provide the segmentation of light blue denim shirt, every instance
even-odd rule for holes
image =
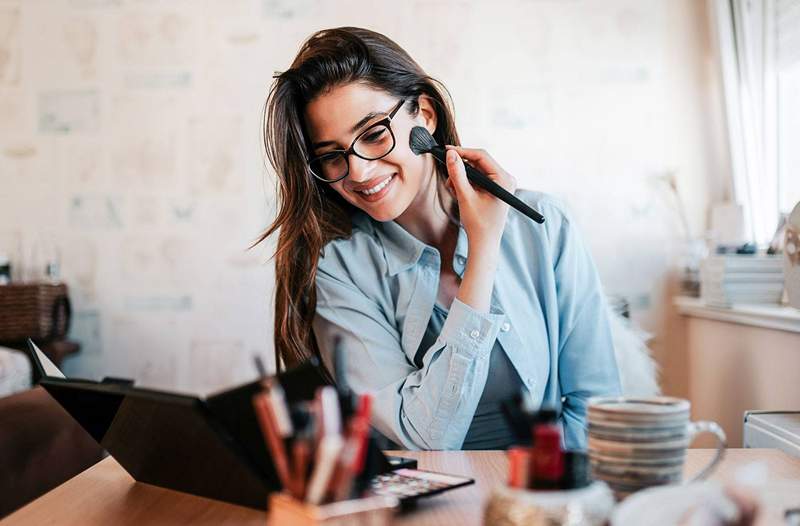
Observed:
[[[359,210],[354,217],[352,237],[327,243],[320,259],[316,281],[317,307],[313,328],[324,360],[329,365],[334,338],[340,335],[345,352],[347,381],[356,393],[373,393],[373,426],[406,449],[460,449],[487,381],[490,353],[498,340],[534,401],[560,409],[566,447],[585,449],[586,400],[593,395],[619,395],[620,386],[607,315],[606,301],[591,257],[561,205],[545,194],[519,190],[515,194],[546,216],[545,224],[537,224],[515,210],[510,210],[503,234],[489,313],[481,313],[455,298],[437,340],[425,353],[418,368],[415,358],[433,310],[439,285],[440,252],[415,238],[394,221],[378,222]],[[462,277],[469,255],[466,231],[461,227],[452,264],[456,273]]]

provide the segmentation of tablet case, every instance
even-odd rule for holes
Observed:
[[[206,398],[135,387],[130,380],[107,378],[100,382],[88,380],[61,378],[47,375],[33,343],[29,340],[28,351],[34,370],[34,378],[135,480],[158,486],[266,510],[269,492],[280,490],[281,485],[266,449],[252,405],[252,397],[260,388],[260,382],[256,381],[214,394]],[[287,401],[312,400],[317,387],[328,383],[319,362],[313,359],[297,368],[276,375],[285,391]],[[380,450],[381,471],[392,469]]]

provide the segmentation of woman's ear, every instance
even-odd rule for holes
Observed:
[[[427,94],[421,94],[418,98],[419,111],[417,115],[422,117],[425,127],[432,136],[437,128],[437,114],[436,114],[433,100]]]

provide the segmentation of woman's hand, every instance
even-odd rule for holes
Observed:
[[[447,185],[458,201],[460,218],[468,237],[471,248],[498,245],[504,229],[509,206],[504,202],[482,188],[472,185],[467,178],[464,162],[465,161],[511,193],[513,194],[517,185],[516,179],[505,171],[484,149],[470,149],[447,145],[447,167],[449,175]]]

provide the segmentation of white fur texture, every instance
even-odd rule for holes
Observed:
[[[658,370],[657,365],[651,355],[646,343],[651,335],[633,326],[629,320],[610,310],[609,318],[616,359],[619,371],[623,395],[641,397],[656,396],[661,393],[657,378]]]

